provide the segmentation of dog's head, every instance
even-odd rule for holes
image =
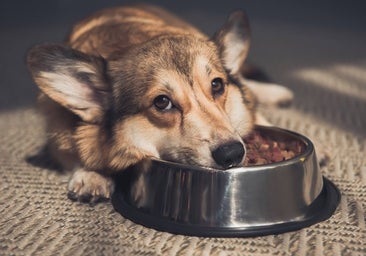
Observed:
[[[107,60],[97,56],[88,55],[76,50],[58,45],[43,45],[34,47],[28,54],[28,64],[35,81],[44,93],[80,118],[80,122],[75,131],[75,141],[81,157],[85,164],[93,168],[123,169],[147,157],[154,157],[184,163],[223,168],[242,164],[246,149],[241,138],[251,130],[254,122],[254,100],[250,93],[236,79],[247,55],[249,44],[249,32],[246,17],[242,12],[236,12],[231,15],[222,29],[218,31],[211,40],[187,35],[160,36],[120,54],[116,53],[113,57]]]

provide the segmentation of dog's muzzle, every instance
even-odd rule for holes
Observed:
[[[227,168],[234,166],[236,166],[241,163],[245,154],[245,150],[243,145],[241,142],[237,141],[231,141],[231,142],[221,145],[214,150],[212,152],[212,156],[216,163],[217,164],[222,167]]]

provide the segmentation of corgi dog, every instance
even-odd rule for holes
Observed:
[[[164,10],[154,6],[140,5],[109,8],[98,12],[75,25],[64,44],[43,44],[32,47],[27,54],[27,64],[34,81],[40,89],[38,103],[46,121],[47,148],[52,156],[64,169],[73,171],[68,187],[68,195],[71,199],[86,202],[96,202],[110,197],[114,188],[113,175],[146,159],[155,158],[187,164],[219,168],[226,168],[242,165],[245,155],[245,146],[242,138],[252,130],[255,124],[267,124],[266,120],[256,112],[257,102],[274,104],[292,101],[292,92],[279,85],[262,84],[245,78],[245,63],[250,43],[250,31],[247,17],[243,11],[234,11],[222,27],[210,38],[186,22]]]

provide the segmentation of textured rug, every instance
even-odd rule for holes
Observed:
[[[4,96],[9,86],[13,96],[31,84],[1,82],[0,92],[1,106],[10,106],[0,110],[0,255],[206,255],[336,255],[366,255],[366,58],[359,53],[364,53],[365,36],[345,30],[325,30],[313,27],[294,28],[286,24],[262,23],[253,21],[254,35],[252,54],[258,64],[264,67],[272,78],[294,90],[296,99],[290,108],[280,109],[262,106],[261,110],[275,125],[299,132],[326,145],[332,151],[330,162],[321,172],[339,187],[342,195],[341,202],[334,215],[327,220],[296,232],[253,238],[204,238],[175,235],[157,231],[135,224],[114,211],[111,203],[100,203],[93,207],[68,200],[65,192],[69,174],[56,171],[45,155],[33,156],[43,149],[43,122],[35,109],[27,104],[17,107],[17,100]],[[20,28],[11,32],[18,43],[22,43],[19,31],[24,31]],[[1,72],[13,72],[4,61]],[[200,20],[214,21],[215,17],[204,16]],[[15,51],[9,44],[9,60]],[[20,99],[32,102],[31,98],[24,94]],[[30,38],[36,33],[36,29],[25,34]],[[11,74],[13,81],[17,81],[18,74]]]

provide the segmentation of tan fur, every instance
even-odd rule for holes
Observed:
[[[107,9],[99,12],[76,25],[69,36],[68,44],[75,49],[77,49],[89,54],[100,55],[108,59],[113,57],[113,53],[117,52],[121,53],[129,47],[143,42],[152,37],[163,34],[180,34],[184,35],[188,34],[206,38],[206,36],[193,27],[182,20],[157,7],[146,5],[141,5],[134,7],[123,7]],[[136,32],[128,33],[131,28]]]
[[[220,167],[213,159],[213,151],[222,145],[235,141],[243,145],[242,137],[249,133],[254,126],[256,102],[254,95],[240,81],[240,71],[247,54],[248,42],[242,37],[247,28],[242,13],[235,13],[223,28],[211,39],[180,19],[159,8],[151,6],[114,8],[101,11],[79,23],[74,27],[66,43],[70,48],[57,45],[36,46],[28,55],[28,65],[35,81],[41,90],[39,101],[47,122],[47,132],[51,153],[66,168],[75,171],[68,186],[71,198],[81,200],[86,199],[96,200],[100,197],[108,197],[112,191],[109,175],[121,171],[150,157],[214,167]],[[167,111],[160,110],[153,104],[160,94],[169,97],[174,108]],[[211,82],[220,77],[225,89],[217,95],[213,93]]]
[[[73,138],[73,127],[75,127],[78,119],[77,117],[69,113],[69,111],[59,105],[44,94],[40,93],[38,97],[38,106],[41,111],[46,118],[46,135],[48,139],[48,143],[47,147],[50,153],[56,161],[62,165],[66,170],[72,170],[79,164],[80,160],[76,150],[75,149],[75,142]]]

